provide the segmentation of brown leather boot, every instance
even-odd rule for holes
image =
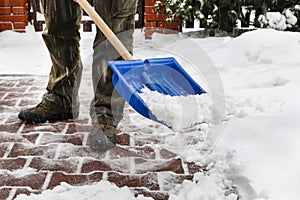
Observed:
[[[22,111],[18,114],[18,118],[23,121],[27,124],[44,123],[48,121],[57,121],[77,118],[79,114],[79,106],[76,108],[64,109],[52,108],[45,106],[42,102],[35,107],[27,109]]]

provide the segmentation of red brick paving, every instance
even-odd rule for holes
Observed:
[[[192,179],[193,174],[202,169],[193,163],[186,163],[177,155],[165,149],[155,149],[153,144],[157,144],[164,138],[151,137],[151,131],[143,131],[131,124],[122,126],[118,135],[117,147],[106,153],[93,152],[86,143],[91,126],[88,114],[90,97],[86,96],[87,92],[80,96],[81,100],[81,114],[79,119],[42,124],[26,125],[17,119],[17,115],[20,110],[37,104],[42,97],[46,83],[46,77],[0,77],[0,199],[12,199],[20,194],[40,193],[44,190],[53,188],[63,182],[73,185],[82,185],[103,180],[108,180],[121,187],[128,186],[136,195],[141,194],[160,200],[168,199],[168,189],[178,183],[182,183],[186,179]],[[127,106],[125,110],[125,115],[134,112]],[[145,137],[136,137],[137,131],[139,136],[145,134]]]

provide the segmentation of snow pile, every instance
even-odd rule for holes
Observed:
[[[195,95],[181,96],[176,96],[164,95],[156,91],[150,91],[148,88],[144,87],[142,91],[144,93],[139,94],[156,118],[164,122],[171,127],[173,130],[178,131],[191,126],[202,123],[216,123],[225,118],[224,113],[220,113],[224,109],[218,109],[218,105],[213,105],[213,102],[211,98],[208,94]]]
[[[298,54],[300,47],[300,33],[296,32],[287,32],[277,31],[273,29],[261,29],[263,30],[252,31],[245,33],[238,37],[226,42],[224,45],[217,48],[210,53],[210,55],[213,60],[215,64],[222,66],[228,66],[232,65],[241,67],[246,68],[250,66],[261,64],[266,64],[278,67],[287,66],[285,65],[294,66],[300,66],[300,57]]]
[[[245,161],[241,161],[238,154],[234,151],[230,152],[219,149],[214,152],[206,156],[202,156],[197,163],[202,166],[206,166],[203,172],[199,172],[195,174],[192,181],[185,180],[182,185],[178,185],[174,187],[170,194],[169,200],[239,200],[237,199],[265,200],[263,194],[257,194],[250,185],[250,181],[246,178],[239,174],[244,171],[247,165]]]
[[[14,31],[6,31],[0,32],[0,69],[2,74],[19,74],[44,75],[48,75],[50,71],[51,63],[49,54],[44,44],[40,33],[35,33],[32,26],[26,26],[26,34],[13,32]]]
[[[52,65],[49,53],[45,44],[42,38],[42,32],[35,32],[33,25],[28,25],[26,28],[26,33],[19,33],[9,30],[0,32],[0,69],[2,74],[23,75],[38,75],[47,76],[49,73]],[[91,65],[92,55],[92,46],[95,35],[95,33],[88,33],[82,38],[80,47],[82,60],[85,66]]]
[[[200,130],[206,130],[208,125],[215,125],[223,121],[228,120],[228,116],[243,117],[247,116],[252,113],[263,112],[268,108],[277,104],[276,100],[271,101],[259,96],[239,96],[232,94],[230,94],[225,97],[217,99],[217,100],[207,93],[199,95],[177,96],[164,95],[156,91],[150,91],[148,88],[144,87],[139,95],[143,100],[156,118],[172,128],[172,130],[176,132],[180,131],[181,132],[191,127],[195,127],[200,124]],[[275,79],[265,83],[262,87],[266,87],[269,85],[283,85],[289,80],[283,79]],[[253,87],[258,87],[259,81],[250,86]]]
[[[193,181],[189,181],[185,180],[182,185],[177,195],[171,195],[169,199],[170,200],[237,200],[238,198],[237,194],[232,193],[226,197],[223,190],[221,189],[225,187],[223,183],[216,183],[216,177],[212,176],[209,176],[202,173],[198,173],[194,175],[194,179]]]
[[[105,200],[153,200],[153,198],[146,197],[142,196],[134,197],[133,193],[129,189],[128,187],[124,187],[120,188],[113,184],[109,182],[105,181],[100,182],[89,185],[81,186],[72,186],[68,184],[63,182],[58,186],[57,186],[51,190],[47,190],[38,195],[32,194],[28,196],[23,194],[17,196],[16,200],[81,200],[85,199],[90,200],[100,200],[98,199]]]

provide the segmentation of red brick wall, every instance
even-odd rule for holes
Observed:
[[[176,20],[173,22],[168,22],[166,21],[167,17],[163,14],[163,10],[161,13],[157,13],[156,7],[154,6],[156,1],[157,0],[145,0],[145,21],[144,19],[145,34],[146,38],[151,38],[152,34],[155,32],[168,34],[169,33],[174,33],[181,32],[182,30],[182,25],[180,21],[181,20]]]
[[[24,32],[26,27],[28,23],[28,0],[0,0],[0,31],[7,30],[12,30],[20,32]],[[157,13],[156,9],[154,5],[155,5],[156,0],[145,0],[145,13],[144,20],[145,34],[146,38],[150,38],[154,32],[163,33],[176,33],[182,31],[182,25],[179,19],[173,22],[166,22],[166,17],[163,13]]]
[[[0,0],[0,31],[9,30],[13,30],[19,32],[24,32],[26,27],[28,23],[28,5],[27,0]]]

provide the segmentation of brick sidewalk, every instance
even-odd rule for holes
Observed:
[[[22,109],[33,106],[39,103],[44,92],[48,77],[26,76],[0,76],[0,195],[1,199],[12,199],[21,193],[40,193],[44,190],[53,188],[63,182],[73,185],[82,185],[105,180],[111,181],[120,187],[127,186],[136,194],[142,194],[158,199],[168,199],[168,191],[173,188],[174,184],[181,183],[186,179],[192,179],[194,173],[202,169],[192,163],[184,163],[180,157],[164,148],[154,148],[163,141],[150,131],[156,130],[160,127],[151,127],[147,129],[141,129],[130,122],[129,115],[135,113],[127,104],[124,118],[120,125],[120,132],[118,136],[117,147],[106,153],[92,152],[86,143],[91,126],[88,112],[92,94],[88,90],[80,89],[81,112],[79,118],[75,120],[33,125],[25,125],[17,119],[18,112]],[[85,77],[82,82],[89,78]]]

